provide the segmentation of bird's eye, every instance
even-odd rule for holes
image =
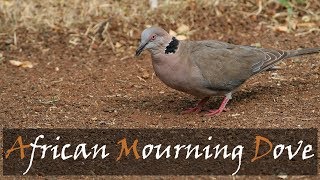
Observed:
[[[157,39],[156,38],[156,34],[155,34],[153,35],[152,35],[150,39],[153,40]]]

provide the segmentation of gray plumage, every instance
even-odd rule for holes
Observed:
[[[211,40],[199,41],[177,41],[173,43],[175,39],[162,29],[157,27],[152,27],[143,31],[141,37],[141,43],[136,53],[138,55],[145,49],[149,50],[151,54],[153,67],[157,76],[167,85],[173,88],[198,97],[208,99],[208,97],[216,95],[222,95],[226,96],[226,103],[231,98],[231,94],[235,90],[248,79],[252,76],[273,67],[275,63],[287,58],[308,54],[316,53],[320,52],[320,47],[286,51],[260,48],[249,46],[236,45],[218,41]],[[213,111],[210,115],[218,114],[225,108],[220,106],[219,111]],[[175,47],[170,47],[173,53],[168,53],[168,47],[177,44],[179,44]],[[191,111],[199,111],[194,109]]]

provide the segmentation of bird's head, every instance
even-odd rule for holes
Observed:
[[[141,34],[141,41],[139,46],[136,51],[136,56],[139,56],[142,52],[144,49],[148,50],[152,53],[155,53],[160,51],[164,49],[167,44],[171,41],[172,36],[169,35],[166,31],[161,28],[157,27],[152,27],[145,29]]]

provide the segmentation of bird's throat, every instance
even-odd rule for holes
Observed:
[[[178,40],[174,37],[173,36],[171,41],[165,49],[165,54],[173,53],[174,54],[178,48],[179,42],[179,40]]]

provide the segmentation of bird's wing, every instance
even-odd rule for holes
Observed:
[[[189,43],[189,50],[190,54],[189,60],[198,67],[203,76],[205,80],[207,80],[208,88],[214,90],[231,91],[242,84],[245,81],[254,74],[255,74],[271,67],[273,64],[286,56],[286,52],[282,51],[271,50],[253,47],[251,46],[243,46],[235,45],[217,41],[194,41]]]

